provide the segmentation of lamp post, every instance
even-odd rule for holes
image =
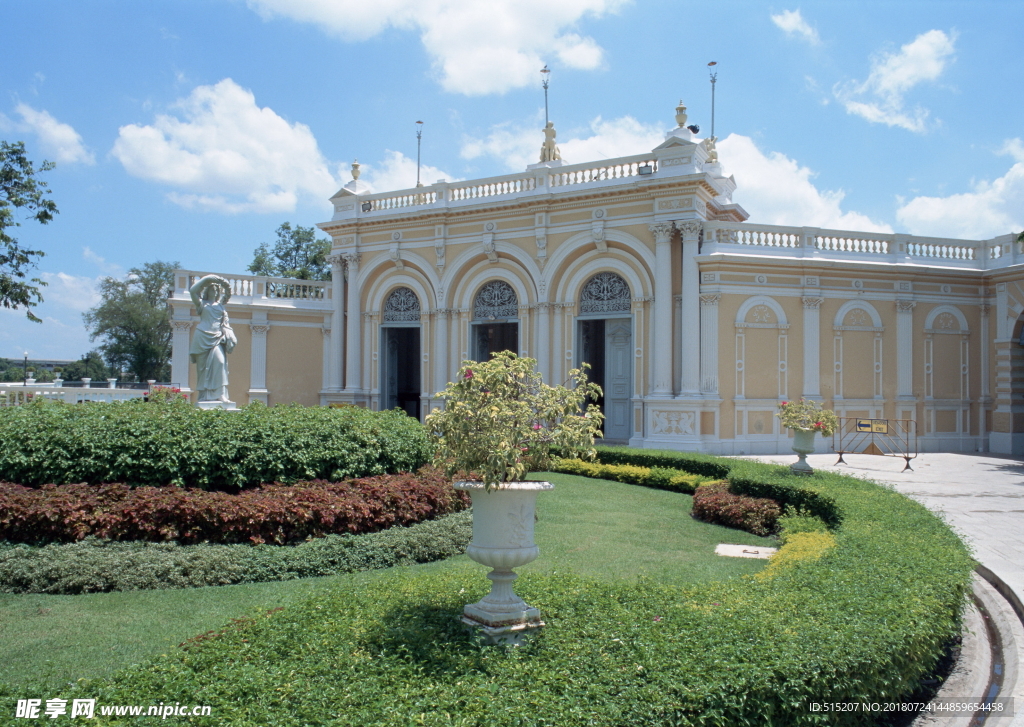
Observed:
[[[23,386],[27,386],[27,378],[28,380],[27,371],[27,360],[28,354],[26,351],[24,354],[23,375],[24,374],[23,382]]]
[[[416,134],[417,138],[417,178],[416,187],[421,187],[422,186],[420,175],[421,151],[421,141],[422,137],[423,121],[417,121],[417,130]]]
[[[714,127],[715,127],[714,121],[715,113],[715,86],[717,79],[717,72],[711,71],[709,70],[711,86],[712,93],[711,114],[711,138],[715,137]],[[708,63],[708,68],[710,69],[717,65],[717,62],[713,61]]]
[[[542,79],[542,86],[544,91],[545,103],[545,125],[549,124],[548,103],[549,75],[551,72],[546,64],[540,71],[543,74]]]

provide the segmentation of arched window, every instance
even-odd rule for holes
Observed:
[[[631,292],[627,282],[620,276],[611,272],[602,272],[591,277],[584,286],[580,295],[580,314],[597,313],[629,312],[631,308]]]
[[[421,311],[419,300],[414,291],[407,287],[399,287],[392,291],[386,301],[384,309],[384,322],[419,322]]]
[[[475,320],[489,320],[518,317],[518,300],[515,291],[506,281],[495,280],[487,283],[480,289],[474,301],[473,316]]]

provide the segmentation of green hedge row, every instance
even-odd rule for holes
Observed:
[[[465,552],[472,533],[472,513],[465,511],[434,520],[362,535],[330,535],[292,547],[265,545],[179,545],[175,543],[113,542],[91,538],[75,543],[36,547],[0,543],[0,592],[68,594],[95,592],[198,587],[322,576],[440,560]]]
[[[701,483],[708,481],[705,477],[681,470],[661,467],[648,467],[624,464],[620,465],[588,462],[576,459],[556,459],[551,466],[552,471],[599,479],[604,479],[649,487],[692,494]]]
[[[518,649],[482,648],[457,620],[463,605],[484,595],[488,585],[478,568],[453,567],[441,573],[389,572],[358,590],[341,587],[126,672],[111,681],[81,682],[62,696],[96,698],[107,704],[143,703],[157,693],[166,702],[215,705],[216,714],[194,724],[274,725],[339,724],[530,727],[697,725],[787,727],[811,725],[873,725],[877,715],[863,712],[819,713],[809,711],[809,702],[893,702],[909,696],[934,667],[947,643],[958,635],[973,564],[967,549],[940,519],[915,502],[877,484],[829,473],[797,478],[781,466],[689,456],[707,477],[725,472],[738,490],[803,505],[805,532],[783,544],[779,563],[755,577],[676,588],[645,582],[608,584],[561,574],[526,570],[516,585],[517,594],[542,610],[547,626],[529,645]],[[815,533],[818,513],[830,514],[832,530]],[[637,464],[651,464],[650,453],[640,451]]]
[[[431,453],[421,424],[399,411],[372,412],[361,408],[283,407],[248,406],[238,412],[203,411],[184,403],[153,405],[138,401],[73,405],[39,399],[27,406],[0,408],[0,472],[7,481],[27,485],[120,482],[136,485],[174,485],[227,490],[266,483],[314,479],[337,481],[354,477],[415,470],[427,462]]]

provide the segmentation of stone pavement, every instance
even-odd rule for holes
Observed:
[[[847,464],[836,465],[837,454],[811,454],[806,459],[813,468],[829,470],[893,485],[897,491],[919,501],[934,512],[943,513],[947,521],[973,549],[975,559],[1001,579],[1015,594],[1018,605],[1024,601],[1024,460],[985,454],[923,453],[911,462],[912,471],[901,472],[906,462],[901,458],[856,454],[843,455]],[[755,456],[750,459],[786,464],[796,461],[796,454]]]

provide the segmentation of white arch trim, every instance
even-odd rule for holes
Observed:
[[[655,268],[655,257],[653,251],[643,242],[632,235],[613,228],[605,228],[605,241],[613,241],[626,245],[633,254],[634,259],[639,259],[646,268],[647,277]],[[580,248],[589,245],[593,245],[593,233],[589,230],[580,232],[570,237],[558,246],[554,253],[548,259],[545,269],[551,275],[557,275],[562,266],[567,258]],[[569,273],[568,269],[561,277],[558,287],[559,295],[563,295],[567,287],[563,281]],[[626,257],[623,251],[609,247],[607,253],[599,253],[595,248],[594,253],[605,255],[616,251]],[[640,291],[653,289],[638,287],[632,290],[635,297]]]
[[[416,295],[419,300],[422,316],[427,315],[431,308],[430,302],[432,298],[429,287],[420,279],[415,276],[405,272],[384,276],[377,279],[369,291],[366,299],[368,304],[367,310],[382,312],[388,295],[398,287],[409,287]]]
[[[612,272],[623,278],[629,286],[632,298],[649,296],[653,286],[646,276],[637,272],[636,258],[631,258],[623,251],[609,249],[606,253],[601,253],[595,250],[586,254],[577,260],[566,270],[566,274],[562,276],[555,300],[560,301],[578,303],[581,290],[588,280],[594,275],[600,272]],[[620,261],[626,265],[614,265]]]
[[[531,295],[529,289],[517,272],[493,263],[485,262],[468,271],[458,284],[458,290],[451,293],[451,299],[456,302],[456,308],[472,310],[476,296],[484,284],[493,280],[501,280],[509,284],[516,293],[518,305],[529,305],[537,299]]]
[[[778,326],[788,326],[788,320],[782,307],[774,298],[764,295],[756,295],[748,298],[743,302],[739,308],[735,321],[736,327],[747,327],[746,317],[750,310],[759,305],[764,305],[771,309],[776,315]]]
[[[944,313],[948,313],[953,315],[958,322],[960,330],[957,332],[968,333],[968,324],[965,316],[959,308],[951,305],[941,305],[932,309],[926,317],[924,327],[926,329],[933,329],[935,318]]]
[[[407,270],[411,269],[422,276],[431,290],[429,297],[421,298],[421,307],[425,310],[433,307],[433,291],[438,289],[440,282],[432,264],[419,254],[402,250],[402,260]],[[395,274],[382,274],[370,289],[376,289],[381,282],[388,282],[395,278],[396,274],[400,276],[407,273],[394,267],[394,261],[386,254],[375,256],[370,264],[365,267],[361,266],[356,281],[362,290],[367,280],[381,268],[394,268]],[[367,300],[374,300],[368,296]]]
[[[839,327],[843,327],[843,322],[850,311],[857,309],[865,311],[870,316],[873,328],[882,328],[883,326],[881,318],[875,307],[866,301],[858,300],[850,300],[843,304],[836,313],[834,320],[834,326]]]
[[[481,264],[497,269],[502,265],[507,265],[511,262],[507,259],[499,259],[498,263],[487,260],[479,261],[475,265],[470,261],[483,254],[480,247],[473,245],[455,258],[445,269],[439,283],[440,289],[446,291],[446,303],[456,301],[455,289],[462,290],[465,277],[469,275]],[[498,241],[495,245],[496,252],[503,253],[520,265],[523,271],[532,282],[534,292],[529,296],[522,296],[520,301],[537,298],[537,288],[536,281],[541,279],[542,275],[536,263],[524,250],[510,243]]]

